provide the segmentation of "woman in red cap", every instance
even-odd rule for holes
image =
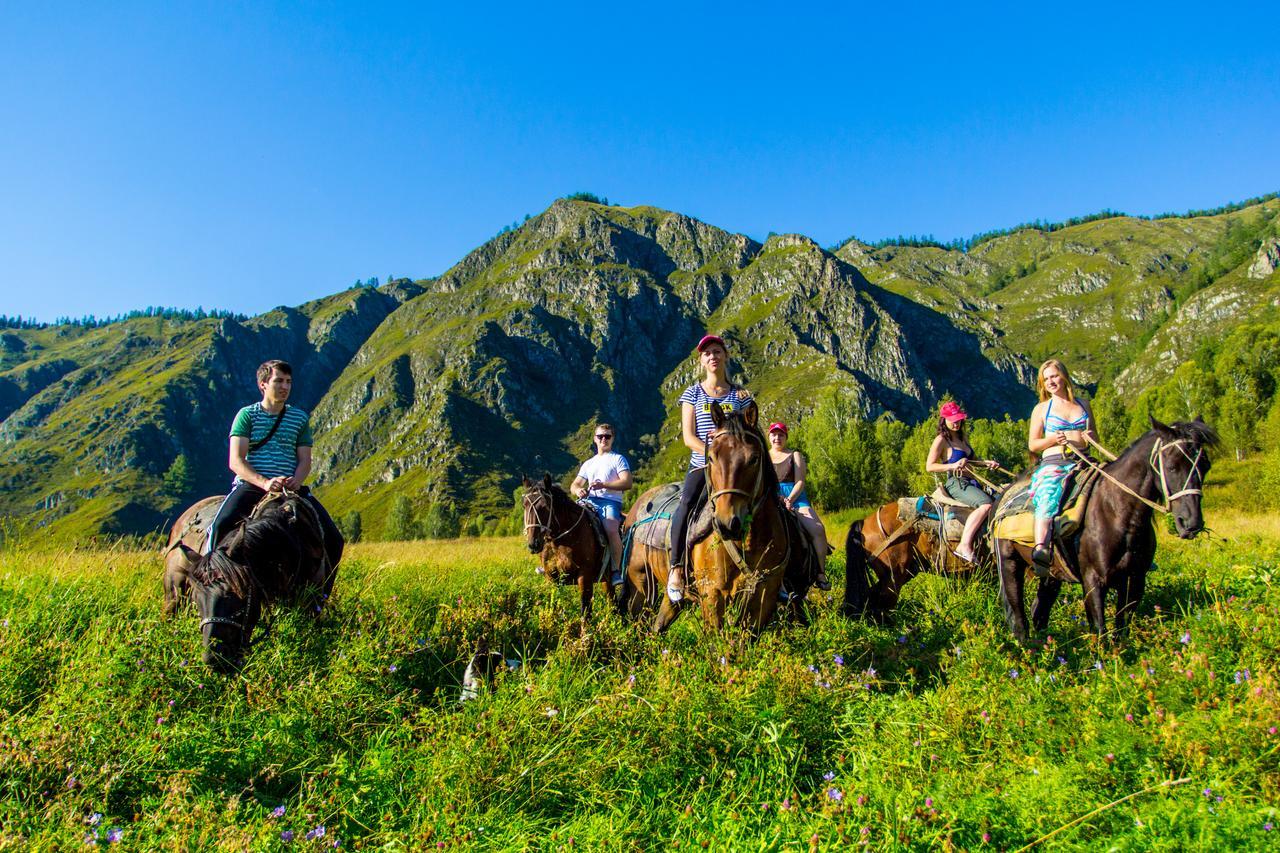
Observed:
[[[944,490],[953,499],[974,508],[965,523],[961,539],[956,549],[957,556],[966,561],[973,561],[973,543],[976,533],[991,510],[993,499],[973,478],[964,476],[966,469],[973,467],[998,468],[997,461],[977,459],[965,433],[964,424],[967,415],[955,401],[947,401],[941,406],[937,436],[930,447],[925,467],[928,472],[946,475]]]
[[[692,452],[679,503],[671,516],[671,568],[668,576],[667,593],[672,602],[679,602],[683,597],[685,584],[686,538],[689,514],[694,504],[705,489],[706,445],[715,435],[710,406],[718,406],[725,412],[739,411],[755,404],[749,391],[729,381],[727,374],[729,358],[724,340],[718,336],[708,334],[701,339],[696,347],[704,378],[685,389],[680,398],[683,442]]]
[[[788,426],[782,422],[776,422],[769,425],[770,456],[779,482],[779,492],[787,508],[795,511],[802,525],[813,539],[819,558],[819,572],[815,581],[819,589],[830,590],[830,583],[825,572],[825,564],[829,549],[825,528],[808,499],[805,488],[807,472],[806,462],[803,453],[788,447]]]

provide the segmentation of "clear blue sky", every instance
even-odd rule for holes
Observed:
[[[156,304],[256,312],[336,292],[357,278],[437,275],[504,226],[575,190],[590,190],[620,204],[653,204],[754,236],[798,230],[826,245],[851,234],[870,239],[912,232],[946,239],[1036,218],[1059,219],[1108,207],[1147,214],[1220,204],[1280,189],[1280,63],[1272,4],[985,6],[883,4],[876,7],[633,3],[478,5],[217,3],[6,4],[0,35],[0,313],[38,317],[105,315]]]

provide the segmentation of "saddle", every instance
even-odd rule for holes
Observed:
[[[611,565],[611,549],[599,510],[592,504],[584,500],[578,504],[588,511],[587,518],[601,551],[602,557],[600,565],[597,569],[597,582],[600,582],[607,577],[608,570]]]
[[[672,513],[679,501],[681,487],[679,483],[670,483],[661,487],[637,512],[636,520],[627,530],[626,537],[649,547],[670,551],[670,521]],[[703,494],[693,509],[688,527],[687,542],[691,545],[704,539],[711,533],[713,524],[713,513]]]
[[[898,498],[898,519],[901,523],[910,525],[917,530],[930,532],[950,543],[956,543],[960,541],[965,523],[974,508],[956,501],[948,496],[943,489],[939,488],[929,496]]]
[[[1034,534],[1034,514],[1029,480],[1015,483],[996,507],[992,521],[992,535],[997,538],[1008,540],[1030,547],[1036,544]],[[1089,498],[1097,479],[1097,473],[1095,469],[1079,465],[1069,476],[1070,480],[1064,484],[1064,498],[1054,522],[1053,533],[1054,538],[1061,541],[1070,539],[1080,532]]]

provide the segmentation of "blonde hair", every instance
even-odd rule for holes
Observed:
[[[1055,367],[1063,377],[1067,399],[1074,403],[1076,399],[1074,391],[1074,384],[1069,372],[1063,362],[1057,359],[1049,359],[1042,364],[1038,370],[1037,377],[1037,392],[1040,403],[1048,400],[1051,395],[1044,387],[1044,371],[1050,367]]]

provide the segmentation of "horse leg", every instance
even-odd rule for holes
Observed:
[[[869,569],[862,521],[855,521],[850,527],[846,540],[846,581],[842,613],[848,618],[860,618],[866,613],[870,597]]]
[[[1082,580],[1084,591],[1086,613],[1092,628],[1103,642],[1109,640],[1106,632],[1105,603],[1106,588],[1095,572],[1085,571]]]
[[[1115,630],[1118,637],[1122,639],[1127,638],[1130,617],[1135,613],[1145,591],[1146,570],[1135,567],[1128,572],[1122,589],[1123,595],[1118,605]]]
[[[1051,611],[1058,598],[1064,582],[1058,578],[1047,577],[1039,580],[1037,591],[1032,607],[1032,625],[1037,632],[1046,630],[1049,624]]]
[[[1000,595],[1007,622],[1017,642],[1026,646],[1029,636],[1028,626],[1024,606],[1024,586],[1025,574],[1024,567],[1020,564],[1016,550],[1011,541],[994,539],[1000,586]]]
[[[590,619],[592,607],[592,601],[594,589],[594,582],[588,571],[583,571],[579,573],[577,581],[580,592],[580,617],[584,622]]]
[[[667,630],[678,615],[680,610],[679,605],[672,602],[663,590],[661,603],[653,624],[654,633],[661,634]]]

